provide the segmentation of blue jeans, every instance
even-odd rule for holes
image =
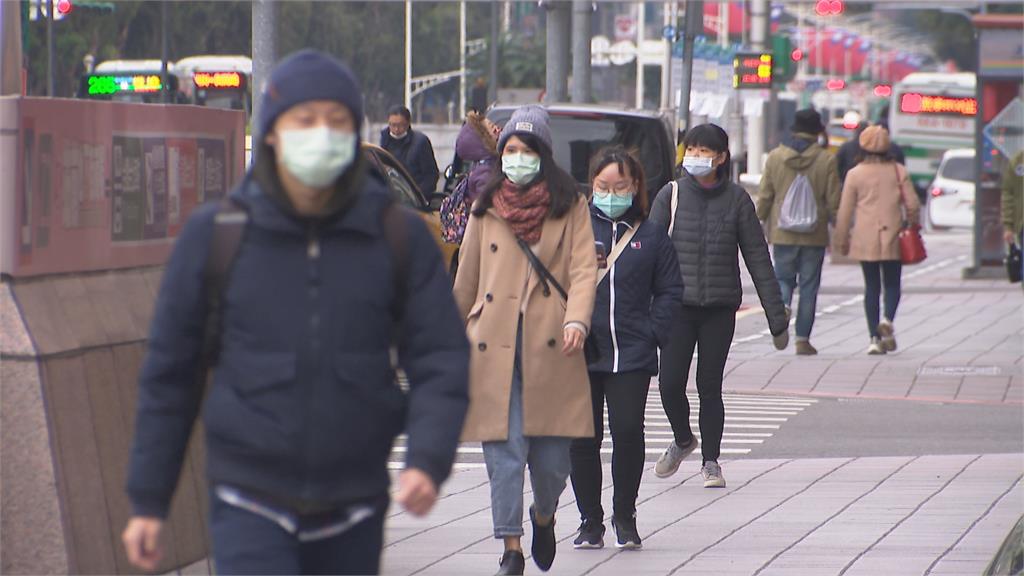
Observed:
[[[773,253],[776,277],[780,286],[783,302],[790,308],[795,290],[799,285],[799,302],[796,318],[796,339],[809,339],[815,319],[816,305],[825,253],[825,246],[804,246],[775,244]]]
[[[504,441],[483,442],[483,449],[490,485],[492,517],[495,538],[523,535],[523,500],[525,467],[529,465],[535,512],[542,517],[552,517],[556,512],[560,495],[564,491],[571,467],[570,454],[571,439],[560,437],[526,437],[523,433],[523,422],[521,360],[521,326],[517,338],[517,345],[513,371],[509,412],[508,439]]]
[[[865,300],[864,304],[869,333],[872,338],[879,338],[878,327],[880,320],[879,316],[881,312],[880,299],[884,286],[884,300],[885,318],[890,321],[894,321],[901,295],[901,275],[902,265],[901,261],[888,261],[861,262],[865,283]]]

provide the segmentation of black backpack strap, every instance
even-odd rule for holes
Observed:
[[[392,304],[392,314],[396,323],[400,325],[404,317],[405,305],[409,292],[409,265],[408,232],[405,220],[407,211],[395,202],[391,202],[385,208],[382,215],[383,230],[393,261],[393,280],[395,288],[395,298]]]
[[[217,365],[221,344],[223,313],[223,302],[230,278],[230,274],[243,240],[248,221],[248,214],[245,208],[229,197],[220,200],[215,217],[212,237],[204,267],[205,297],[207,308],[202,354],[204,373]]]

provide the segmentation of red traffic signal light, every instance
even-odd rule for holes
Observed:
[[[819,0],[815,5],[815,13],[819,16],[837,16],[842,14],[845,9],[845,3],[841,0]]]
[[[800,62],[804,57],[804,53],[802,49],[796,47],[791,53],[791,59],[795,62]]]
[[[59,0],[56,3],[56,12],[61,15],[65,16],[71,13],[73,9],[73,5],[71,0]]]
[[[846,84],[845,80],[837,78],[828,80],[826,84],[827,89],[830,91],[838,91],[842,90],[846,88]]]
[[[892,85],[880,84],[874,87],[874,95],[880,97],[890,97],[892,93]]]

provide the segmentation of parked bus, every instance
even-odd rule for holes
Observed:
[[[894,86],[892,103],[890,108],[889,125],[893,141],[900,145],[904,151],[911,178],[919,193],[927,188],[935,176],[944,153],[950,149],[975,147],[975,124],[978,111],[976,96],[976,78],[974,73],[911,73]]]
[[[252,72],[252,62],[250,58],[243,56],[202,55],[184,58],[176,62],[175,71],[185,97],[189,103],[204,106],[245,111],[247,118],[251,111],[251,91],[250,84]]]
[[[168,86],[164,87],[161,80],[161,69],[162,65],[160,60],[108,60],[97,65],[92,73],[84,75],[81,79],[78,98],[147,103],[161,101],[161,93],[166,90],[171,95],[168,102],[181,102],[182,100],[173,62],[168,62]]]

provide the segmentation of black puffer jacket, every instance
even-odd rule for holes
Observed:
[[[679,180],[679,198],[672,240],[676,250],[685,287],[684,302],[686,306],[739,308],[743,296],[740,274],[738,252],[742,252],[768,320],[772,334],[779,334],[788,328],[785,310],[761,225],[757,218],[752,200],[743,188],[726,180],[709,189],[703,187],[685,172]],[[650,215],[651,221],[667,232],[671,219],[672,186],[670,182],[658,193]]]

